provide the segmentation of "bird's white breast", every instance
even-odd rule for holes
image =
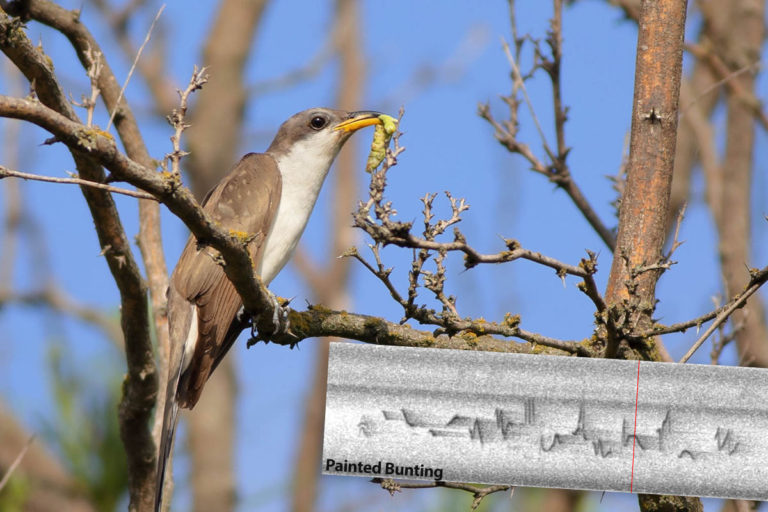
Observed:
[[[265,242],[264,254],[258,271],[265,284],[269,284],[289,260],[305,228],[331,164],[337,152],[333,146],[318,146],[318,141],[297,143],[289,153],[276,158],[282,177],[282,192],[276,216]]]

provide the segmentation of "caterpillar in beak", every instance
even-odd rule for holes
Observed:
[[[394,133],[397,129],[398,120],[388,115],[379,116],[380,123],[375,126],[374,135],[366,166],[366,171],[370,173],[374,171],[379,166],[386,156],[386,150]]]

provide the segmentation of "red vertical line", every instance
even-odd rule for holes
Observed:
[[[636,434],[637,422],[638,401],[639,395],[639,387],[640,365],[640,361],[638,359],[636,392],[635,407],[634,421],[633,438],[632,461],[631,471],[630,488],[630,493],[632,492],[633,486],[634,467],[635,455]]]

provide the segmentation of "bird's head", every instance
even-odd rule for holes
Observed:
[[[267,152],[274,154],[286,154],[298,148],[318,159],[332,161],[351,134],[362,128],[382,123],[379,117],[383,114],[373,111],[363,111],[349,112],[324,108],[312,108],[296,114],[283,123],[269,148]]]

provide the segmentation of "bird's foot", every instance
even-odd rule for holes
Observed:
[[[258,324],[261,318],[261,314],[254,315],[251,325],[251,338],[248,343],[248,347],[260,341],[268,342],[271,339],[275,341],[274,337],[284,338],[281,344],[286,344],[285,337],[299,339],[291,330],[289,315],[291,309],[289,305],[293,298],[287,299],[277,296],[268,290],[270,300],[272,307],[272,324],[270,332],[257,332]],[[297,344],[298,342],[289,342],[291,349]]]
[[[273,334],[286,334],[293,335],[290,331],[290,322],[289,317],[290,309],[289,305],[293,298],[286,299],[284,298],[278,297],[271,292],[269,292],[270,300],[273,307],[273,318],[272,316],[273,330]]]

